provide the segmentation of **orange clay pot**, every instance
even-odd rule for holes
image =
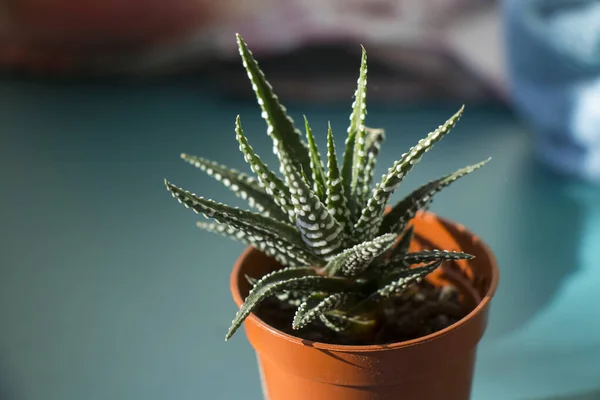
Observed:
[[[476,259],[447,263],[427,278],[437,286],[450,282],[461,290],[463,300],[473,306],[472,312],[455,324],[433,334],[409,341],[385,345],[353,346],[318,343],[297,338],[276,330],[252,314],[244,322],[247,336],[257,355],[265,400],[361,400],[384,399],[419,400],[466,400],[470,397],[477,345],[486,328],[490,304],[498,283],[498,272],[495,259],[489,248],[474,235],[463,227],[427,212],[418,214],[412,222],[415,228],[415,236],[410,251],[433,248],[462,251],[475,255]],[[244,276],[258,277],[280,267],[275,261],[257,250],[249,248],[241,255],[233,269],[230,282],[233,297],[239,308],[250,288]]]

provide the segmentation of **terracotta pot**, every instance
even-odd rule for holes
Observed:
[[[464,227],[438,217],[431,213],[420,213],[413,221],[416,233],[410,251],[432,247],[449,250],[460,250],[473,254],[477,258],[449,264],[430,275],[430,280],[439,285],[450,281],[460,289],[464,299],[474,305],[474,309],[464,318],[448,328],[418,339],[386,345],[355,346],[337,345],[312,342],[291,336],[269,326],[252,313],[244,323],[247,336],[257,355],[265,398],[271,400],[361,400],[384,399],[421,400],[464,400],[470,397],[477,345],[486,328],[490,304],[498,283],[498,272],[495,258],[487,246]],[[237,306],[241,305],[249,290],[244,274],[257,277],[279,267],[276,261],[249,247],[241,256],[234,267],[230,280],[232,294]]]

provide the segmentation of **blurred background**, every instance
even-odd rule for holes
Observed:
[[[600,399],[600,267],[597,255],[600,231],[600,2],[591,0],[270,0],[209,2],[202,0],[0,0],[0,176],[4,183],[0,203],[0,400],[161,399],[260,399],[260,384],[252,350],[242,335],[225,344],[222,338],[235,311],[228,289],[228,275],[243,246],[194,228],[194,216],[172,201],[161,183],[165,175],[177,185],[230,204],[243,205],[220,185],[178,159],[181,151],[204,156],[240,169],[247,169],[234,139],[233,120],[240,113],[248,137],[256,151],[273,166],[276,161],[237,50],[234,33],[241,33],[293,118],[308,117],[321,149],[325,148],[325,128],[330,120],[341,149],[363,45],[369,54],[368,126],[385,128],[387,137],[376,172],[382,174],[397,157],[466,103],[467,111],[454,132],[423,159],[393,199],[422,182],[492,155],[489,165],[439,195],[431,210],[465,224],[488,243],[498,258],[501,276],[488,330],[480,346],[473,393],[474,400],[549,399]]]

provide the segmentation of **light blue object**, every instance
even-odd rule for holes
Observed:
[[[507,55],[512,98],[519,112],[532,123],[536,134],[536,149],[543,160],[560,171],[600,183],[600,2],[591,0],[504,0],[504,11]]]

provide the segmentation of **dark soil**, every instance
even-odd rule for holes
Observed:
[[[414,339],[434,333],[456,323],[471,311],[462,305],[459,291],[452,286],[436,287],[424,281],[412,287],[400,295],[393,297],[386,303],[382,303],[377,318],[380,322],[377,326],[364,333],[359,337],[355,334],[337,333],[327,328],[318,320],[299,330],[292,330],[292,321],[297,308],[275,298],[264,300],[255,312],[262,320],[277,329],[293,336],[312,341],[332,344],[355,345],[390,344]]]

